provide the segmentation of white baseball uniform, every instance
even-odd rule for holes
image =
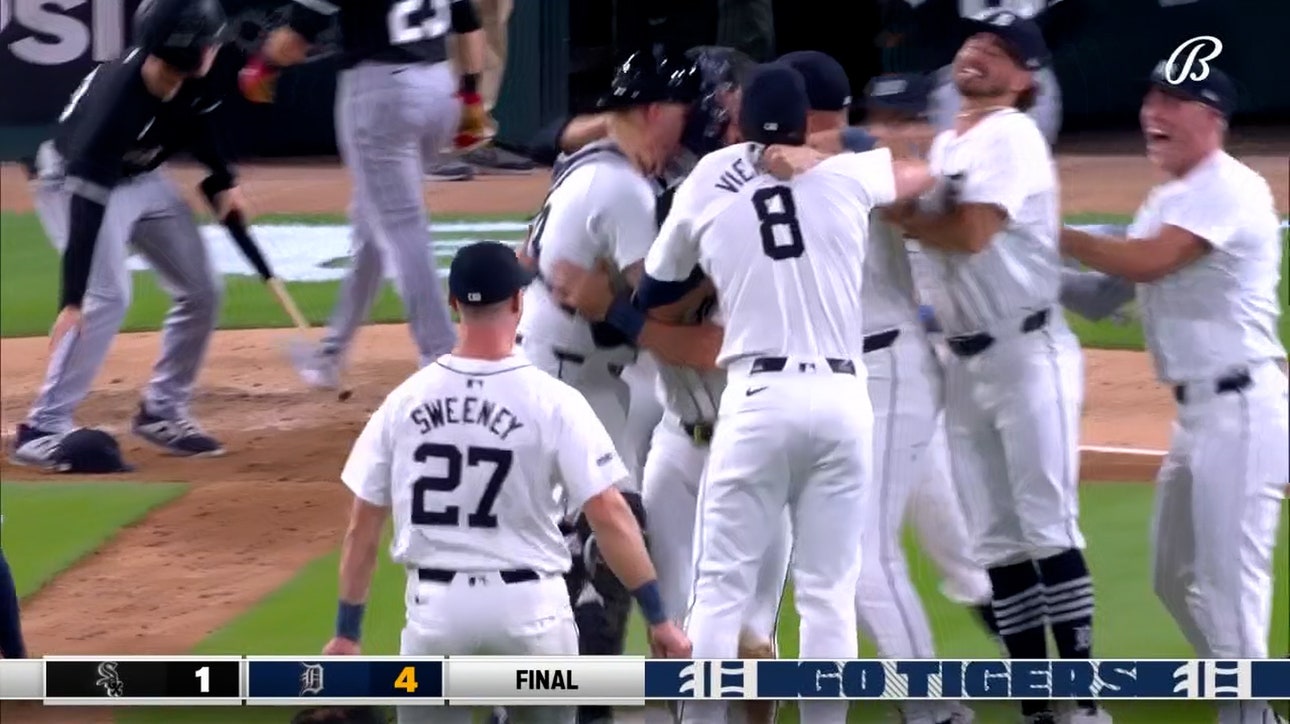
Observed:
[[[876,645],[880,656],[899,659],[935,658],[931,629],[920,598],[911,581],[901,533],[913,488],[925,474],[927,451],[941,403],[941,378],[939,366],[920,320],[910,262],[902,233],[874,215],[864,262],[863,303],[864,361],[868,376],[868,393],[874,412],[873,495],[864,528],[866,534],[860,580],[854,599],[860,628]],[[946,702],[909,701],[902,704],[904,721],[910,724],[934,724],[948,720],[955,710]]]
[[[936,135],[928,157],[934,172],[947,179],[948,202],[990,204],[1002,209],[1007,218],[1001,231],[978,254],[958,253],[923,247],[936,279],[927,291],[952,352],[946,364],[946,424],[952,471],[973,540],[977,562],[986,568],[1045,558],[1086,545],[1078,524],[1078,436],[1083,394],[1083,355],[1058,305],[1061,263],[1058,247],[1059,189],[1049,147],[1032,120],[1011,108],[992,112],[961,136],[953,130]]]
[[[1287,379],[1277,363],[1286,357],[1277,326],[1281,306],[1277,294],[1283,251],[1278,217],[1268,183],[1254,171],[1223,151],[1216,152],[1183,177],[1153,188],[1128,230],[1129,239],[1154,237],[1165,225],[1182,228],[1207,241],[1211,249],[1204,257],[1157,281],[1137,286],[1146,340],[1160,380],[1174,387],[1179,410],[1171,445],[1157,479],[1157,498],[1153,529],[1155,590],[1201,658],[1250,659],[1267,658],[1272,594],[1272,556],[1290,468]],[[1272,719],[1264,702],[1220,705],[1222,724],[1259,724]]]
[[[408,571],[401,653],[411,655],[578,655],[577,632],[563,575],[571,566],[570,552],[556,523],[563,512],[555,497],[557,487],[576,508],[628,476],[609,436],[582,395],[516,353],[496,362],[445,355],[415,374],[392,392],[372,415],[356,442],[340,477],[356,496],[370,504],[391,507],[394,529],[390,557]],[[416,707],[399,709],[399,721],[470,722],[471,710]],[[543,708],[515,712],[535,721],[574,722],[574,708]]]
[[[800,626],[801,658],[843,659],[856,657],[854,594],[860,572],[861,532],[868,502],[873,419],[863,372],[861,314],[862,264],[871,208],[894,200],[895,186],[889,151],[839,155],[788,181],[780,182],[758,170],[761,145],[743,142],[706,155],[678,190],[670,213],[645,262],[650,279],[682,285],[697,265],[714,282],[726,332],[717,363],[728,372],[699,501],[695,583],[688,625],[695,658],[734,658],[744,612],[754,593],[762,559],[788,506],[792,516],[794,551],[791,564]],[[804,721],[845,722],[846,703],[802,702]],[[724,721],[725,705],[718,701],[683,705],[682,722]]]
[[[659,185],[641,174],[612,141],[598,141],[562,159],[543,207],[533,220],[526,250],[536,260],[541,274],[550,275],[559,259],[590,268],[603,260],[617,272],[643,260],[656,234],[655,201]],[[541,280],[527,287],[519,332],[520,345],[534,365],[573,386],[585,395],[614,440],[619,455],[628,462],[636,457],[634,442],[628,439],[628,412],[632,393],[621,377],[624,368],[635,361],[637,350],[618,339],[608,346],[595,331],[605,325],[594,325],[561,306]],[[638,481],[634,478],[629,489],[635,489]]]

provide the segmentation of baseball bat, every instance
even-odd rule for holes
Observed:
[[[234,211],[226,215],[223,220],[224,225],[239,248],[271,291],[281,308],[286,312],[300,334],[312,343],[312,328],[296,304],[281,279],[275,276],[247,228],[245,220],[240,212]],[[215,198],[218,193],[207,184],[208,179],[202,182],[200,189],[215,213],[220,213]],[[339,400],[347,400],[352,393],[344,384],[340,384]],[[338,369],[338,378],[341,373]]]

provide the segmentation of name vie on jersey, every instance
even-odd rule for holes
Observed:
[[[743,142],[706,155],[677,190],[672,209],[646,259],[645,270],[650,277],[667,283],[687,280],[697,265],[712,280],[718,292],[725,333],[717,364],[724,367],[737,358],[764,354],[859,358],[863,339],[861,304],[862,270],[872,208],[894,201],[895,186],[890,153],[885,148],[861,154],[844,153],[825,160],[809,171],[784,182],[760,171],[761,145]]]
[[[582,395],[568,385],[538,369],[518,353],[497,362],[446,356],[419,371],[393,391],[372,415],[354,445],[340,477],[355,495],[371,504],[392,507],[395,532],[390,551],[395,562],[412,567],[475,570],[530,569],[553,575],[567,571],[570,554],[556,523],[566,510],[556,499],[565,497],[574,508],[629,476],[609,436]]]

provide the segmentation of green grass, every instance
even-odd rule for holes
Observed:
[[[40,336],[47,333],[56,313],[56,292],[59,282],[59,258],[47,241],[35,214],[4,212],[0,214],[0,307],[0,337]],[[248,329],[290,327],[292,322],[260,280],[248,276],[225,277],[224,301],[220,327],[226,329]],[[169,296],[161,289],[154,274],[146,271],[133,274],[133,300],[123,326],[124,331],[154,331],[158,329],[170,304]],[[287,286],[301,311],[313,325],[325,323],[335,301],[340,282],[288,282]],[[372,320],[379,323],[399,322],[404,318],[402,305],[392,285],[386,283],[373,306]],[[303,224],[345,224],[344,216],[335,215],[272,215],[258,218],[256,223]],[[517,217],[485,216],[435,218],[441,221],[505,221]],[[440,235],[441,239],[472,238],[478,234],[449,233]]]
[[[1099,617],[1097,621],[1096,653],[1099,658],[1189,658],[1194,655],[1150,589],[1147,545],[1153,488],[1139,484],[1096,484],[1082,487],[1083,526],[1089,539],[1088,556],[1097,586]],[[311,563],[264,601],[203,641],[194,652],[210,654],[311,654],[318,651],[331,630],[338,554],[334,553]],[[926,605],[940,656],[994,658],[998,655],[967,611],[947,601],[937,591],[936,569],[911,545],[911,570]],[[375,655],[398,653],[399,632],[403,624],[403,571],[383,556],[374,583],[365,626],[365,652]],[[1111,704],[1118,724],[1170,721],[1175,724],[1213,722],[1213,717],[1206,705]],[[1281,524],[1282,539],[1276,553],[1273,622],[1290,619],[1290,581],[1286,539],[1290,534],[1290,505],[1284,507]],[[783,657],[797,655],[797,620],[789,592],[781,617],[780,639]],[[118,720],[135,724],[180,720],[177,710],[137,710]],[[238,711],[236,722],[282,721],[281,709],[252,708]],[[975,706],[981,722],[1009,721],[1010,707],[1000,704]],[[226,711],[190,711],[182,713],[182,722],[233,722]],[[887,712],[881,704],[854,706],[853,721],[878,721]],[[642,655],[646,650],[642,624],[636,618],[631,624],[628,652]],[[1271,649],[1274,654],[1287,653],[1287,631],[1285,625],[1273,627]],[[796,711],[790,707],[783,721],[796,721]],[[873,655],[872,647],[862,643],[862,656]]]
[[[37,336],[46,334],[55,314],[52,290],[58,287],[58,261],[33,213],[0,212],[0,337]],[[260,281],[253,277],[226,277],[224,303],[220,326],[225,329],[285,328],[292,323]],[[134,275],[133,303],[124,324],[125,331],[152,331],[158,329],[170,302],[168,297],[159,287],[153,274],[142,271]],[[1144,340],[1137,322],[1121,325],[1108,321],[1092,322],[1069,314],[1073,329],[1086,347],[1117,349],[1142,349]],[[325,323],[336,297],[338,282],[291,283],[287,285],[304,315],[315,325]],[[403,320],[402,305],[390,284],[385,285],[373,307],[372,320],[383,324]],[[257,217],[257,223],[301,224],[344,224],[345,216],[338,214],[308,215],[275,215]],[[1067,223],[1125,223],[1125,216],[1103,214],[1082,214],[1066,218]],[[435,216],[438,221],[512,221],[520,218],[513,215]],[[1280,290],[1284,310],[1290,309],[1290,274],[1283,274]],[[1290,310],[1280,320],[1282,340],[1290,340]],[[475,234],[440,234],[442,239],[467,238]]]
[[[181,495],[187,487],[180,484],[148,484],[105,482],[82,484],[68,484],[45,482],[0,482],[0,512],[5,516],[2,529],[4,553],[12,568],[18,595],[24,597],[34,592],[55,575],[110,539],[118,529],[140,520],[148,511]]]

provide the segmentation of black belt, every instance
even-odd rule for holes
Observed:
[[[418,568],[417,573],[419,581],[446,584],[451,583],[459,573],[470,573],[443,569],[425,568]],[[541,578],[538,573],[531,569],[497,570],[502,581],[507,584],[537,581]]]
[[[1224,394],[1234,392],[1240,392],[1253,386],[1253,380],[1249,370],[1242,370],[1220,377],[1213,382],[1215,394]],[[1173,387],[1174,398],[1178,404],[1186,404],[1187,393],[1187,385],[1180,384]]]
[[[682,428],[691,441],[698,445],[707,445],[711,442],[714,432],[714,423],[704,422],[696,423],[682,423]]]
[[[863,344],[863,353],[867,354],[873,352],[881,350],[891,346],[900,335],[900,329],[892,329],[887,331],[871,334],[864,337]]]
[[[749,375],[765,372],[783,372],[787,366],[788,358],[784,357],[760,357],[753,360]],[[850,359],[826,358],[826,362],[833,373],[855,375],[855,363]],[[798,365],[798,372],[805,372],[814,368],[814,363],[804,362]]]
[[[993,345],[995,338],[987,333],[972,334],[949,337],[945,341],[949,348],[957,357],[973,357],[983,352]],[[1023,334],[1033,332],[1044,328],[1048,324],[1050,312],[1047,308],[1028,315],[1023,319],[1020,329]]]

